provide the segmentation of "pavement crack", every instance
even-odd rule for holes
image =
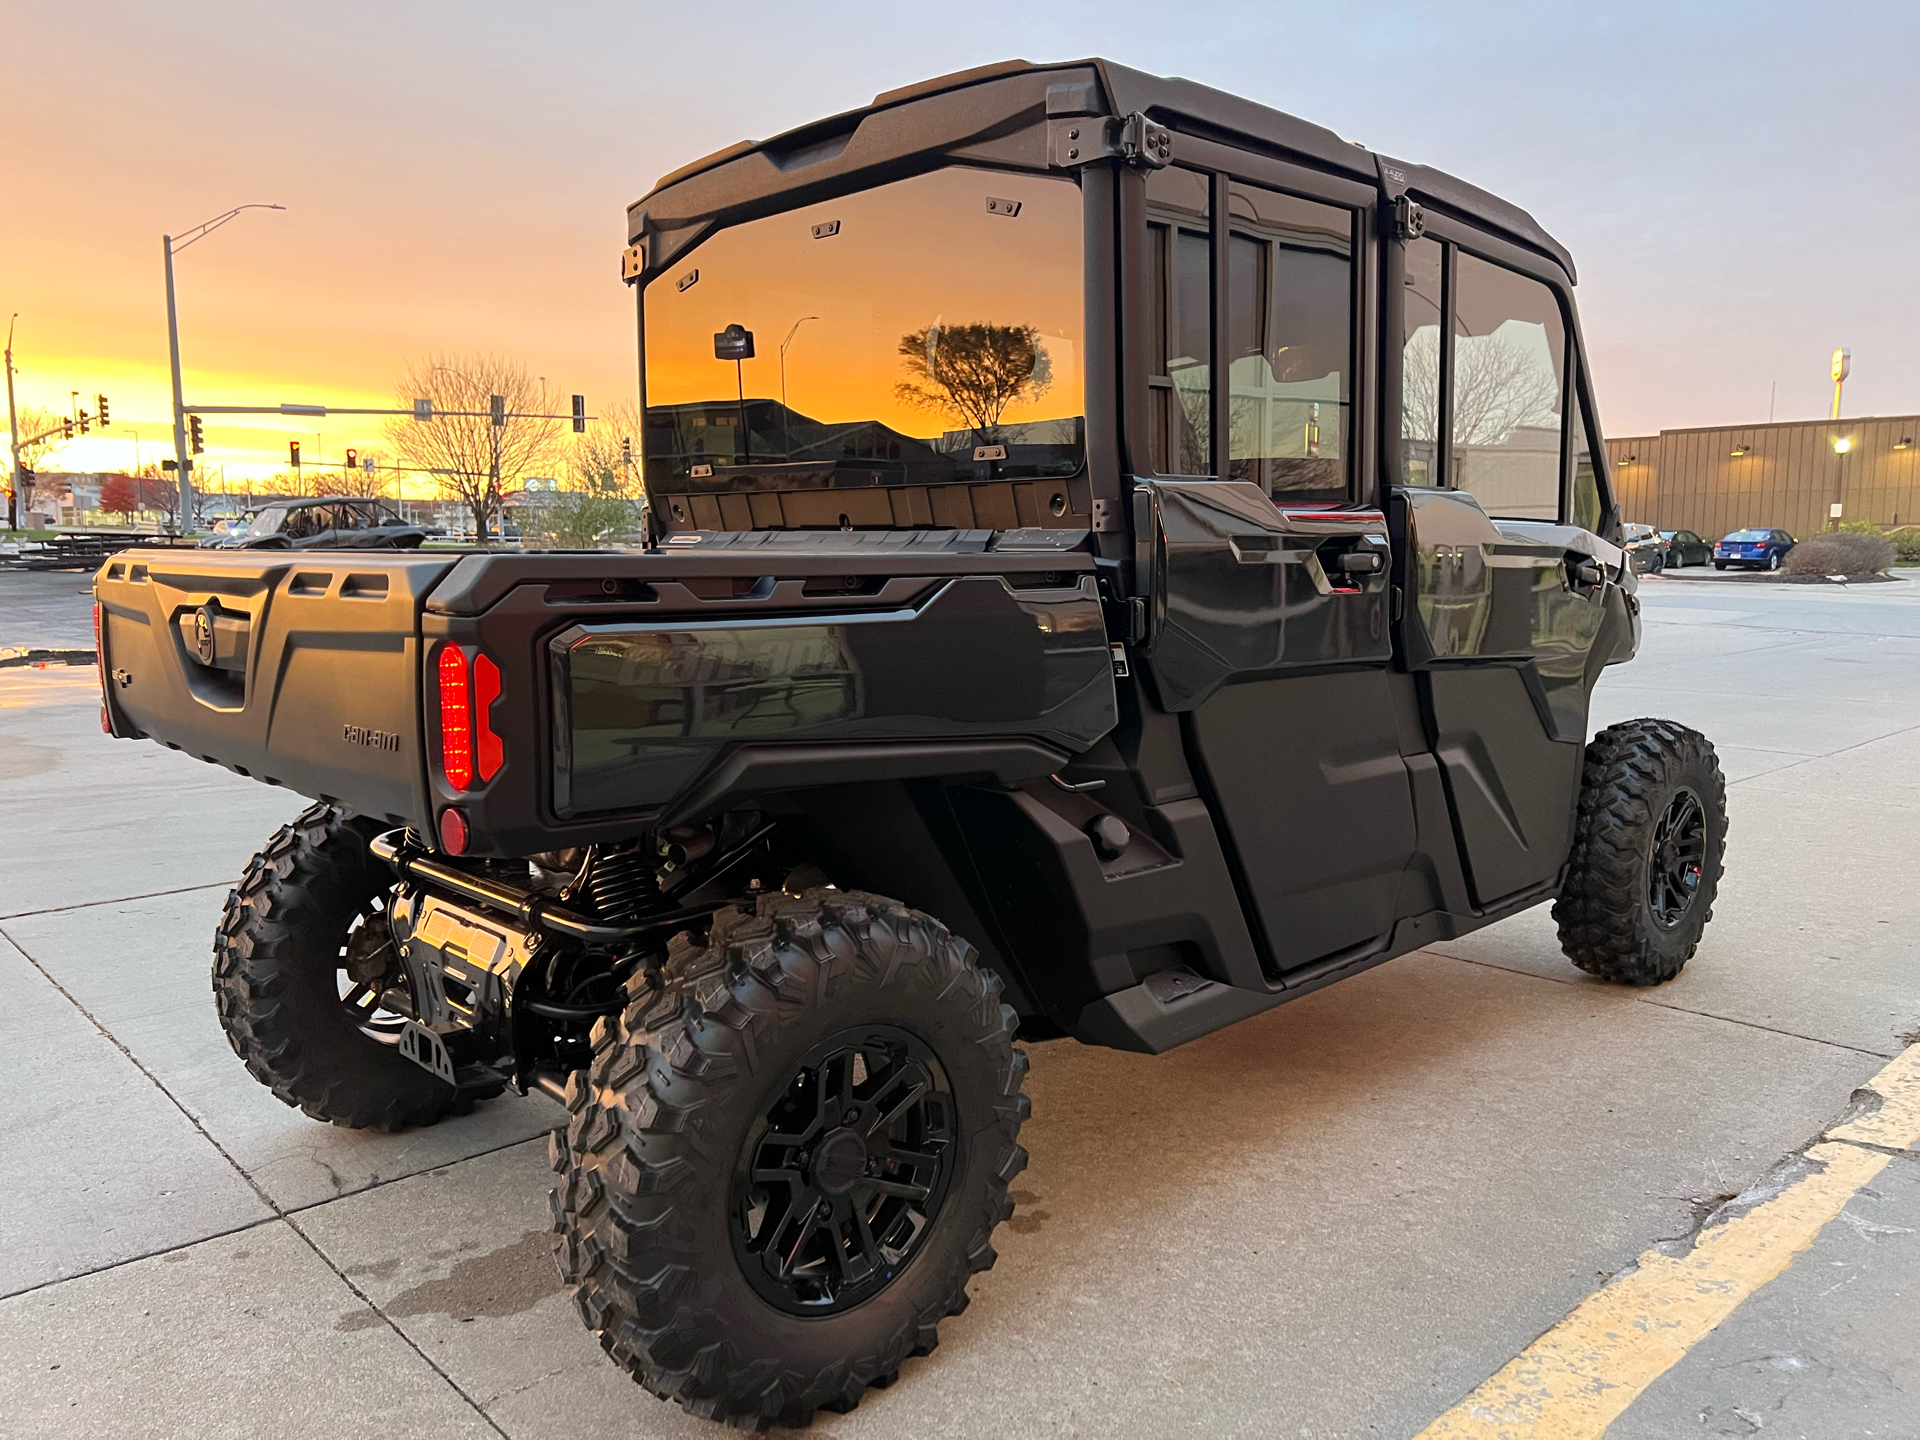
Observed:
[[[7,913],[0,916],[0,920],[10,920],[64,913],[84,909],[194,892],[202,890],[231,888],[231,882],[224,880],[131,895],[107,898],[41,909]]]
[[[1692,1015],[1886,1060],[1892,1059],[1899,1051],[1881,1051],[1767,1025],[1743,1018],[1695,1009],[1642,995],[1630,995],[1622,997],[1632,1002]],[[1429,948],[1427,952],[1447,959],[1562,986],[1580,987],[1590,983],[1583,978],[1542,975],[1533,971]]]
[[[227,1162],[279,1222],[286,1225],[359,1301],[381,1317],[391,1331],[458,1395],[494,1433],[508,1440],[507,1432],[489,1415],[484,1407],[372,1300],[368,1293],[344,1272],[307,1232],[207,1129],[200,1119],[147,1066],[16,939],[0,927],[0,934],[111,1044],[180,1112],[195,1131]]]
[[[265,1215],[249,1221],[172,1245],[160,1247],[99,1265],[41,1281],[13,1290],[0,1292],[0,1302],[143,1261],[173,1255],[216,1239],[224,1238],[275,1223],[281,1217],[274,1215]]]

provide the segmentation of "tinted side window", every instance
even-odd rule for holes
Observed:
[[[1423,238],[1407,242],[1404,290],[1402,442],[1402,484],[1422,486],[1437,484],[1440,425],[1441,326],[1443,250],[1439,241]]]
[[[1573,408],[1571,443],[1573,455],[1573,475],[1569,522],[1589,532],[1597,533],[1602,519],[1602,504],[1583,403],[1576,398]],[[1686,531],[1679,538],[1686,539]]]
[[[1237,183],[1229,187],[1230,222],[1227,309],[1229,349],[1229,475],[1289,498],[1340,499],[1346,497],[1352,353],[1352,211]]]
[[[1547,285],[1463,252],[1457,255],[1453,310],[1454,354],[1451,382],[1452,419],[1449,474],[1454,487],[1474,494],[1489,515],[1552,520],[1559,519],[1565,332],[1557,300]]]
[[[1147,191],[1156,292],[1156,344],[1149,383],[1153,398],[1152,439],[1154,468],[1162,474],[1202,475],[1212,473],[1211,444],[1212,276],[1210,226],[1210,181],[1205,174],[1170,167],[1148,176]]]

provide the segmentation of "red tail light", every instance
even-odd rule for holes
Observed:
[[[490,717],[491,705],[501,694],[501,675],[495,663],[483,653],[475,656],[473,664],[473,716],[475,743],[475,759],[479,780],[490,781],[502,766],[505,748],[501,739],[493,730]]]
[[[467,790],[473,782],[472,712],[467,657],[458,645],[446,644],[441,650],[437,664],[442,771],[449,785],[456,790]]]
[[[464,648],[449,643],[441,649],[437,663],[442,770],[449,785],[456,790],[468,790],[477,782],[489,782],[504,764],[504,743],[491,724],[491,708],[502,692],[502,678],[496,663],[482,652],[474,655],[470,665]]]

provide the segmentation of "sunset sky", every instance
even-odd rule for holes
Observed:
[[[189,401],[387,405],[402,364],[431,351],[501,351],[596,408],[634,393],[632,303],[617,274],[626,206],[664,172],[740,138],[765,136],[920,78],[1016,55],[1040,61],[1099,53],[1145,70],[1184,75],[1304,116],[1390,154],[1446,168],[1528,208],[1574,252],[1580,299],[1608,433],[1763,420],[1776,381],[1778,419],[1824,415],[1833,347],[1852,347],[1847,414],[1920,411],[1917,269],[1920,8],[1910,4],[1382,5],[1072,3],[659,5],[97,3],[7,0],[0,93],[0,324],[16,310],[20,401],[66,410],[70,391],[111,396],[115,426],[45,462],[48,469],[112,469],[170,448],[161,240],[241,202],[279,202],[285,212],[248,212],[177,262]],[[378,422],[209,419],[204,474],[236,477],[279,469],[292,436],[312,459],[381,448]]]

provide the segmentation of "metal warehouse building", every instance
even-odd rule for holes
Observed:
[[[1664,431],[1654,436],[1609,439],[1606,446],[1623,519],[1667,529],[1688,528],[1711,540],[1740,527],[1779,527],[1803,538],[1830,526],[1831,505],[1841,505],[1843,520],[1863,520],[1890,526],[1920,522],[1920,416],[1790,422]]]

